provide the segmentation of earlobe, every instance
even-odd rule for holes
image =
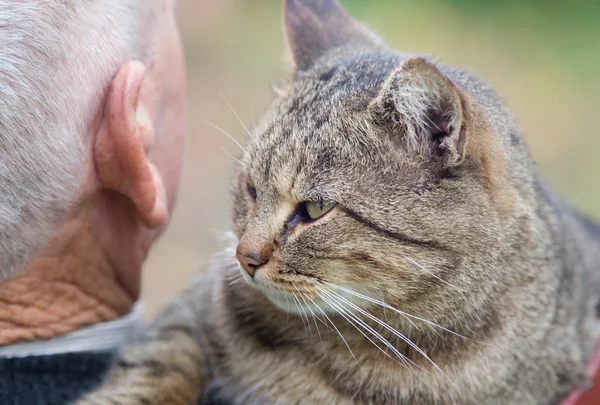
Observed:
[[[102,188],[113,190],[125,195],[132,201],[145,225],[152,228],[160,226],[166,222],[168,215],[164,186],[159,172],[149,160],[149,155],[153,142],[153,126],[145,102],[141,96],[145,73],[145,66],[136,60],[126,64],[121,68],[113,80],[107,100],[102,124],[94,143],[94,160],[98,182]]]

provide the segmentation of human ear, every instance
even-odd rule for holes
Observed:
[[[168,216],[165,187],[159,172],[149,158],[154,142],[154,126],[145,100],[140,95],[143,91],[146,68],[141,62],[131,61],[122,66],[112,81],[104,109],[103,119],[95,138],[93,155],[98,182],[102,188],[115,191],[129,198],[135,207],[145,225],[151,228],[156,228],[166,223]]]

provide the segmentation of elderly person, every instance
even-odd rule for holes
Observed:
[[[133,332],[141,317],[134,306],[140,295],[141,267],[150,247],[168,221],[177,190],[184,135],[184,74],[181,48],[171,0],[0,0],[0,405],[63,405],[100,382],[115,348]]]

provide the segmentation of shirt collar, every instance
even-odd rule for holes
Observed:
[[[143,305],[137,302],[130,313],[122,317],[112,321],[97,324],[63,335],[46,340],[33,341],[14,344],[0,347],[0,358],[13,358],[35,356],[44,356],[67,353],[106,351],[116,350],[119,346],[133,338],[140,330],[143,323]]]

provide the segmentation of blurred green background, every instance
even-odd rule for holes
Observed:
[[[518,0],[490,1],[478,0],[341,0],[351,13],[377,32],[392,46],[403,51],[431,54],[443,63],[467,67],[492,84],[505,98],[522,124],[533,153],[545,178],[569,203],[600,220],[600,80],[600,1]],[[273,88],[287,79],[288,72],[281,28],[281,0],[179,0],[178,15],[187,56],[188,77],[189,125],[188,150],[177,211],[168,230],[153,250],[145,268],[143,298],[148,314],[152,314],[186,284],[191,276],[202,268],[211,254],[224,245],[224,233],[230,229],[230,204],[228,185],[231,176],[232,158],[241,151],[237,145],[206,122],[220,127],[243,143],[244,129],[228,105],[229,103],[248,128],[261,117],[273,96]]]

